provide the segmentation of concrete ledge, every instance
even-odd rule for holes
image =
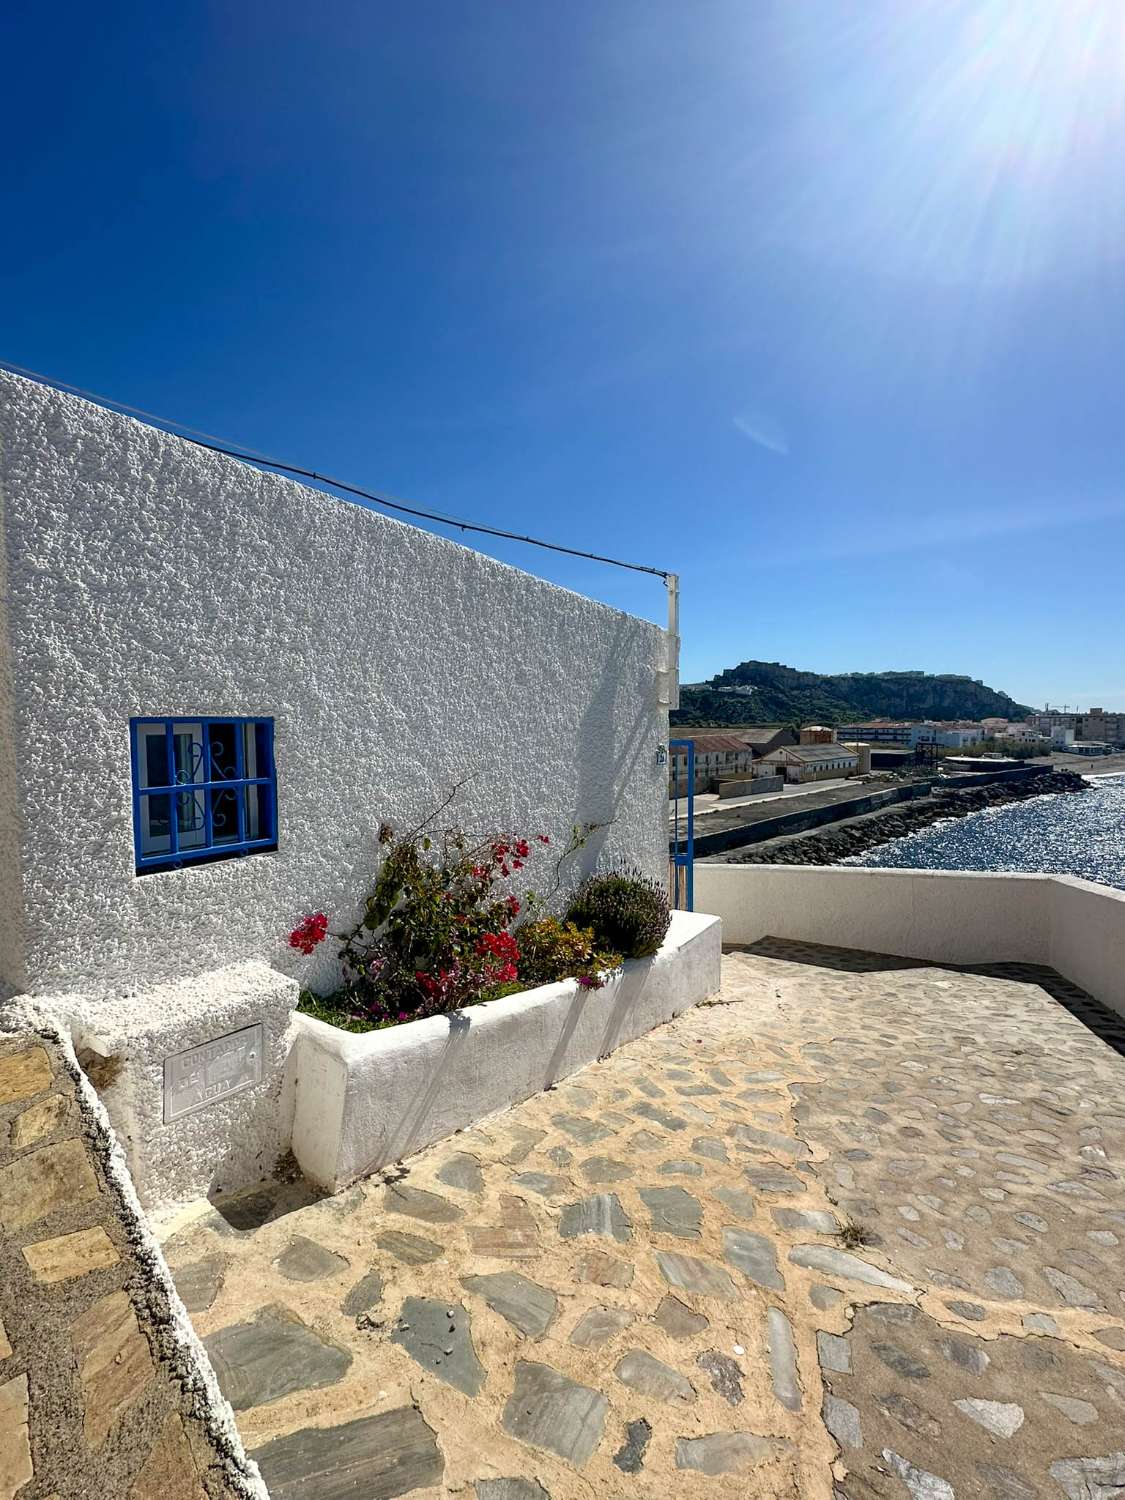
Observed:
[[[695,899],[722,918],[724,941],[746,945],[770,936],[947,963],[1023,962],[1048,965],[1125,1018],[1125,892],[1071,877],[1034,874],[695,863]]]
[[[585,993],[572,980],[542,987],[446,1016],[433,1017],[378,1032],[355,1035],[300,1014],[293,1017],[298,1033],[289,1058],[287,1081],[293,1104],[292,1150],[302,1170],[311,1180],[333,1191],[534,1094],[719,991],[722,925],[712,916],[675,911],[665,943],[654,958],[630,962],[603,990]]]
[[[200,1196],[229,1193],[255,1184],[270,1175],[289,1141],[283,1086],[285,1060],[292,1039],[288,1023],[299,994],[297,982],[262,963],[249,961],[127,995],[70,994],[39,997],[37,1004],[59,1016],[68,1027],[83,1065],[97,1088],[124,1149],[142,1204],[150,1211]],[[227,1094],[222,1058],[200,1076],[199,1099],[174,1118],[165,1118],[165,1061],[260,1024],[261,1031],[252,1035],[256,1081]]]

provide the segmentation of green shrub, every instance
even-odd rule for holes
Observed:
[[[555,917],[545,917],[524,923],[514,932],[519,949],[518,972],[525,987],[548,984],[570,977],[578,977],[585,988],[600,988],[603,982],[600,977],[604,971],[620,967],[622,957],[615,951],[600,951],[593,932],[570,921],[561,921]]]
[[[565,920],[580,927],[591,929],[598,944],[630,958],[649,957],[657,952],[670,925],[671,915],[667,893],[662,884],[633,869],[590,877],[577,892],[566,914]]]

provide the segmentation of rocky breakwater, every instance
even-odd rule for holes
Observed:
[[[1043,773],[1019,782],[991,784],[977,787],[943,789],[937,784],[929,797],[875,812],[808,833],[779,837],[729,857],[726,862],[811,865],[830,865],[915,832],[941,820],[959,817],[1000,805],[1054,793],[1086,792],[1090,786],[1080,774],[1044,768]]]

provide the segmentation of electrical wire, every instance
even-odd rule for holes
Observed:
[[[458,530],[518,542],[550,551],[658,577],[667,582],[672,575],[666,570],[638,564],[518,533],[437,513],[276,458],[164,417],[25,368],[0,358],[0,368],[50,387],[75,395],[107,408],[141,418],[196,446],[241,461],[318,482],[393,511],[441,524]]]

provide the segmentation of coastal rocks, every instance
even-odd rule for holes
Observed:
[[[927,827],[936,822],[1051,793],[1087,792],[1089,785],[1082,776],[1070,771],[1043,770],[1022,780],[967,788],[947,790],[936,784],[931,795],[884,811],[872,812],[844,823],[811,832],[780,837],[729,856],[728,862],[743,864],[831,865]]]

